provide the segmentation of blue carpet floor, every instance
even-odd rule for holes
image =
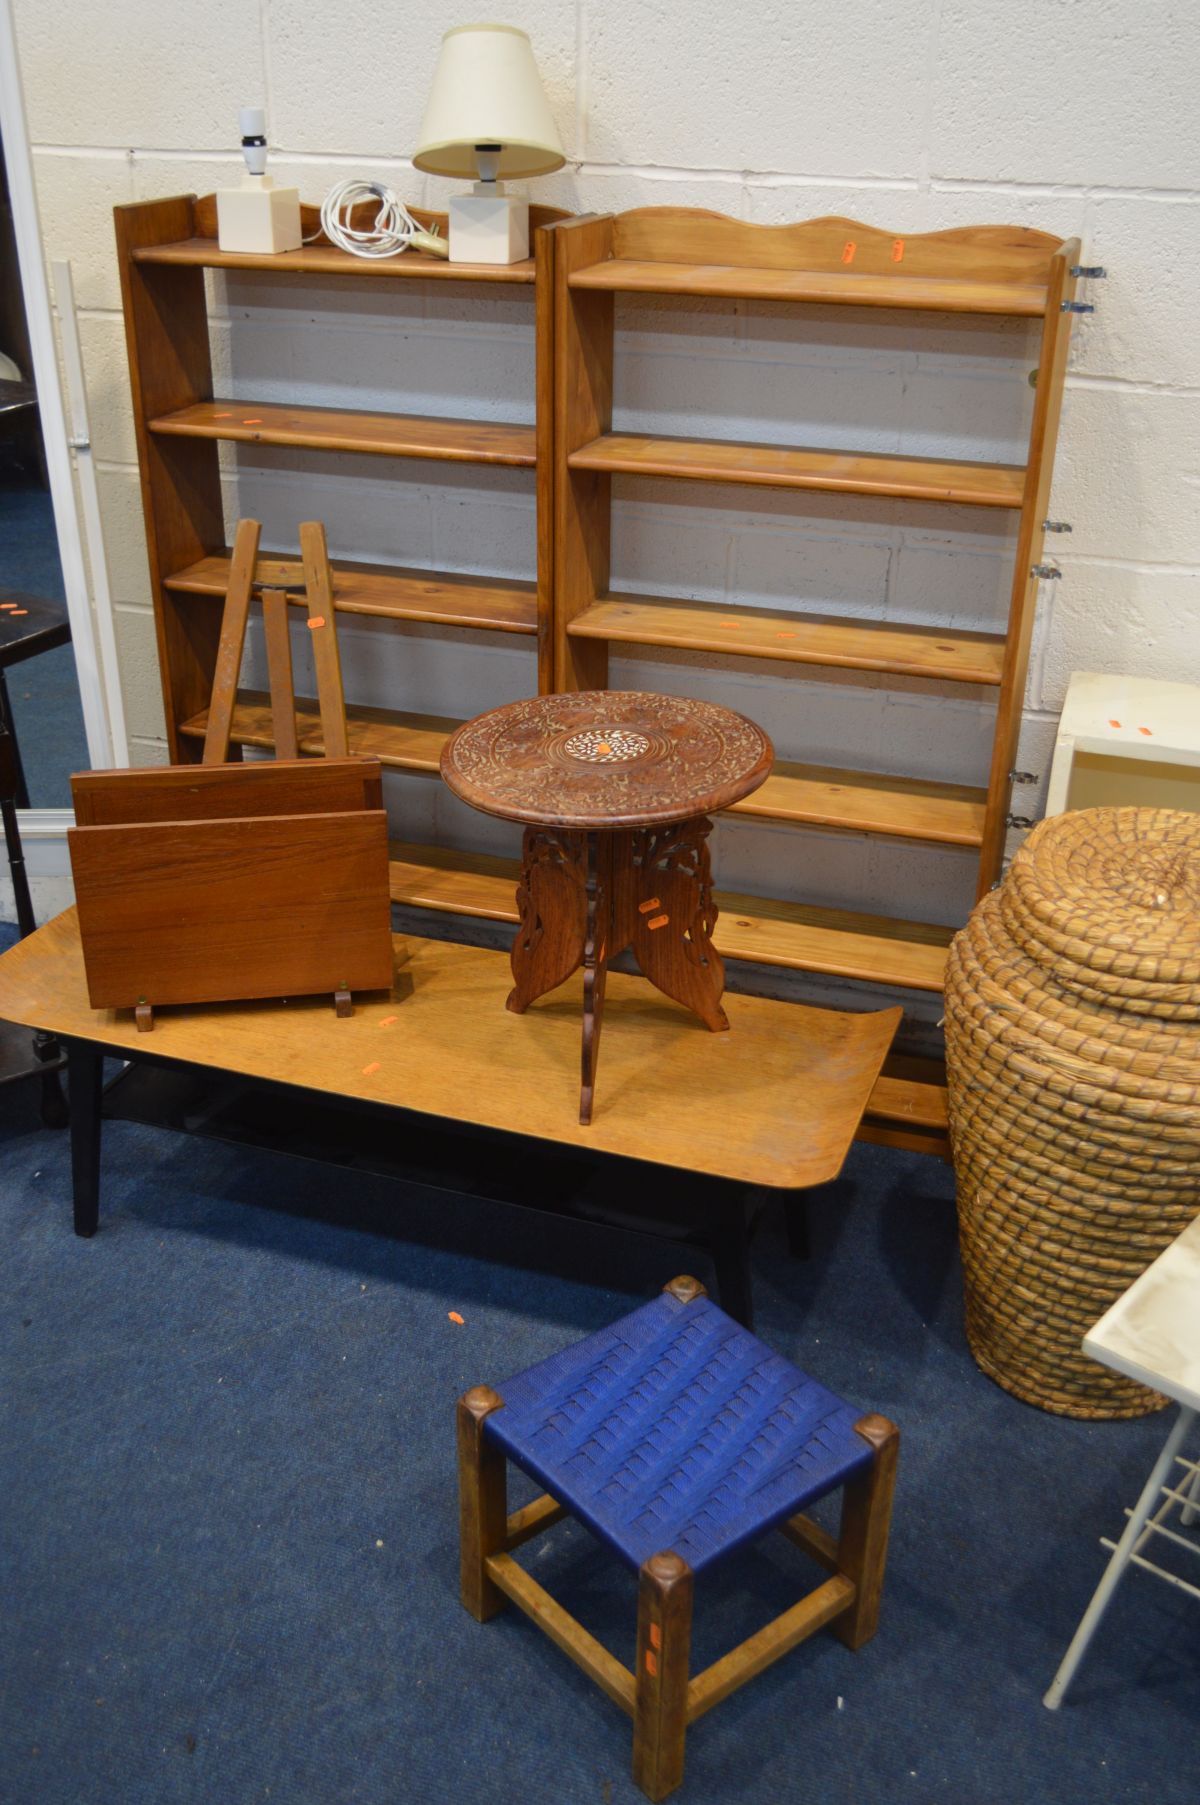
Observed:
[[[497,1381],[647,1298],[684,1262],[664,1246],[123,1124],[108,1126],[101,1233],[89,1243],[70,1234],[67,1137],[41,1129],[31,1089],[0,1091],[2,1586],[0,1798],[15,1805],[323,1805],[485,1801],[519,1805],[632,1805],[628,1721],[514,1610],[482,1628],[458,1604],[453,1402],[471,1382]],[[815,1195],[813,1259],[792,1262],[775,1215],[765,1217],[755,1259],[760,1334],[857,1404],[893,1415],[904,1434],[889,1578],[879,1637],[856,1655],[819,1636],[718,1708],[691,1732],[684,1802],[1015,1805],[1193,1800],[1200,1707],[1200,1618],[1187,1598],[1140,1574],[1127,1580],[1065,1710],[1047,1714],[1039,1701],[1102,1566],[1097,1537],[1116,1531],[1168,1426],[1165,1418],[1096,1426],[1055,1419],[1016,1403],[978,1374],[963,1340],[950,1173],[920,1156],[858,1146],[841,1181]],[[818,1575],[775,1538],[715,1574],[697,1600],[696,1662],[706,1662],[778,1611]],[[521,1556],[624,1661],[632,1660],[634,1582],[580,1531],[564,1524]]]
[[[71,807],[69,774],[90,768],[73,651],[69,645],[44,652],[8,672],[8,688],[32,807]],[[49,491],[7,475],[0,484],[0,588],[63,601],[64,591]]]

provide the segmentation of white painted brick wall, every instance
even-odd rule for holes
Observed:
[[[1192,0],[884,0],[650,4],[645,0],[530,0],[505,15],[530,30],[571,164],[536,186],[537,198],[584,212],[654,204],[704,205],[767,224],[838,211],[902,233],[993,220],[1083,237],[1086,259],[1110,269],[1075,335],[1052,511],[1076,529],[1051,547],[1065,578],[1043,588],[1021,744],[1020,764],[1044,775],[1057,711],[1073,668],[1120,669],[1200,681],[1200,331],[1200,203],[1195,154],[1200,55]],[[73,258],[134,757],[162,758],[162,729],[109,214],[115,201],[211,189],[237,177],[235,107],[264,100],[277,172],[313,200],[346,173],[378,173],[410,200],[443,206],[452,185],[414,173],[409,162],[441,30],[470,15],[389,0],[215,0],[200,10],[163,0],[14,0],[47,255]],[[1019,460],[1029,417],[1034,334],[1020,323],[717,303],[672,306],[628,300],[619,308],[618,420],[676,431]],[[1003,624],[1015,524],[1003,513],[682,485],[616,483],[613,568],[620,584],[679,595],[988,628]],[[531,309],[516,296],[241,279],[213,282],[214,358],[227,394],[528,420],[532,394]],[[531,575],[535,529],[528,476],[279,452],[227,455],[226,509],[262,515],[268,545],[291,544],[299,519],[319,514],[340,554]],[[992,711],[972,689],[632,651],[614,658],[613,680],[720,697],[762,720],[785,755],[980,782],[986,771]],[[949,920],[970,902],[972,859],[954,851],[723,821],[717,835],[722,880],[767,892]],[[347,671],[360,699],[461,714],[522,692],[533,674],[527,642],[353,623],[344,636]],[[464,810],[433,781],[397,776],[390,805],[406,832],[484,848],[507,845],[505,828]]]

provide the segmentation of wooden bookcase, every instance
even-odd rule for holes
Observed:
[[[916,779],[779,761],[768,783],[733,812],[784,822],[977,849],[979,895],[991,886],[1001,867],[1067,353],[1079,244],[1020,227],[976,227],[902,238],[847,219],[827,218],[784,227],[753,226],[701,210],[660,208],[567,221],[555,229],[555,688],[605,688],[610,644],[694,649],[729,657],[892,674],[983,687],[997,702],[988,786]],[[1020,466],[613,432],[614,297],[620,293],[731,298],[1037,318],[1043,323],[1027,461]],[[615,592],[609,574],[611,479],[615,474],[877,496],[1012,510],[1019,519],[1007,630],[1000,635]],[[953,928],[746,897],[724,896],[716,940],[725,954],[830,975],[925,991],[939,991]],[[925,1144],[942,1110],[927,1067],[895,1064],[887,1113]]]
[[[200,760],[230,558],[221,503],[218,448],[220,440],[526,469],[536,486],[537,528],[536,579],[529,581],[335,560],[338,612],[527,636],[530,642],[530,691],[550,689],[552,678],[551,458],[549,454],[552,302],[547,224],[564,216],[558,210],[533,207],[535,256],[509,267],[454,263],[415,253],[379,262],[358,259],[324,242],[268,258],[223,252],[217,247],[215,197],[180,196],[114,210],[167,736],[172,762]],[[207,269],[251,270],[260,278],[285,273],[368,281],[444,281],[497,284],[529,295],[535,333],[536,420],[529,425],[223,400],[214,395],[205,282]],[[348,715],[350,751],[377,755],[385,767],[437,773],[441,746],[457,720],[350,704]],[[245,746],[271,747],[270,711],[265,694],[241,692],[233,720],[233,757]],[[322,750],[317,704],[303,701],[298,708],[301,752]],[[306,235],[319,227],[317,208],[302,209]],[[445,216],[417,211],[422,223],[446,225]],[[272,559],[259,560],[260,578],[270,581]],[[399,883],[412,861],[398,857]]]

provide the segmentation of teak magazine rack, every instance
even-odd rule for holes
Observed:
[[[606,687],[610,643],[699,649],[724,655],[971,684],[996,696],[995,732],[986,788],[782,762],[764,786],[736,810],[776,821],[977,849],[980,894],[1001,870],[1078,267],[1079,243],[1020,227],[986,226],[901,237],[841,218],[778,227],[749,225],[703,210],[661,208],[577,218],[533,208],[535,256],[515,266],[453,265],[419,254],[371,264],[321,242],[269,259],[218,250],[213,199],[184,196],[115,210],[149,553],[171,758],[185,762],[200,757],[229,557],[220,506],[219,439],[523,467],[536,473],[537,577],[530,583],[381,565],[335,564],[339,611],[527,634],[535,641],[538,691]],[[1024,465],[1004,465],[612,432],[614,297],[619,293],[725,297],[1041,319],[1034,416]],[[1012,510],[1019,520],[1007,632],[968,632],[613,592],[609,579],[610,493],[613,474],[864,494]],[[204,280],[207,268],[390,280],[494,282],[531,293],[536,335],[536,418],[532,427],[214,399]],[[927,992],[939,992],[952,928],[738,894],[718,893],[717,945],[724,956]],[[392,899],[410,906],[516,923],[516,861],[428,846],[392,846]],[[894,1060],[876,1088],[862,1135],[944,1153],[945,1092],[933,1062]],[[377,754],[385,767],[434,772],[455,720],[349,705],[350,752]],[[233,715],[233,746],[272,744],[266,697],[243,691]],[[316,710],[301,704],[300,752],[322,749]],[[316,209],[304,209],[305,231],[316,230]]]

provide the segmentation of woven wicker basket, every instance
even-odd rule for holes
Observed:
[[[1140,1416],[1166,1400],[1088,1359],[1079,1346],[1086,1330],[1200,1210],[1200,814],[1129,808],[1076,811],[1041,822],[1019,851],[1002,886],[984,899],[951,945],[946,984],[946,1029],[951,1135],[956,1169],[968,1339],[981,1369],[1019,1398],[1059,1414],[1092,1418]]]

